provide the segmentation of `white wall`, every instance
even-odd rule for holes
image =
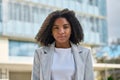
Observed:
[[[9,39],[3,38],[0,37],[0,62],[3,61],[7,61],[8,60],[8,56],[9,50],[8,51],[9,46],[7,45],[9,45],[8,40]]]

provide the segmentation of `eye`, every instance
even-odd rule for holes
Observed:
[[[59,29],[58,26],[53,26],[53,29]]]
[[[64,29],[66,29],[70,27],[69,25],[64,25]]]
[[[68,27],[69,26],[64,26],[64,29],[67,29]]]

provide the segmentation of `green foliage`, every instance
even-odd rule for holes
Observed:
[[[112,76],[110,76],[109,75],[108,80],[114,80]]]

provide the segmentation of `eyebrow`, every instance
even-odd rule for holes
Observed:
[[[67,25],[71,25],[69,24],[65,24],[62,26]],[[55,24],[54,24],[53,26],[59,26]]]

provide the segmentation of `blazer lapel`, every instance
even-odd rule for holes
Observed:
[[[76,70],[75,73],[76,71],[75,76],[75,80],[83,80],[84,70],[84,66],[82,58],[81,54],[82,56],[82,50],[77,48],[79,47],[78,46],[72,43],[71,44],[73,52],[74,59],[75,61],[75,66]]]
[[[42,65],[43,75],[44,80],[50,80],[51,78],[51,68],[53,60],[54,47],[54,43],[49,47],[45,47],[44,49],[44,53],[42,57],[42,63],[41,61]]]

